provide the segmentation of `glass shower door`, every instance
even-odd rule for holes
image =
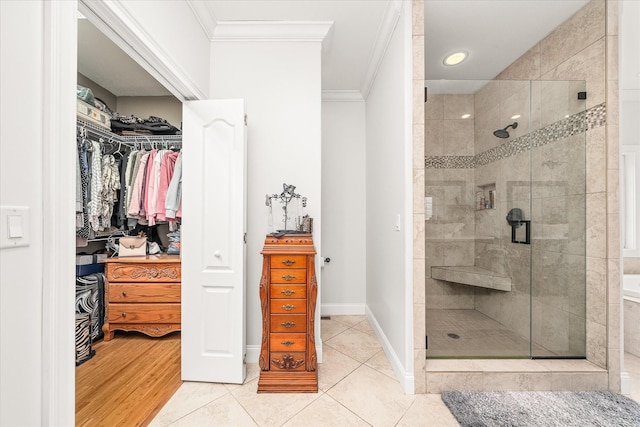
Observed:
[[[586,86],[584,81],[533,81],[531,85],[532,101],[532,124],[531,143],[532,147],[531,188],[532,195],[531,310],[532,358],[586,357],[586,134],[588,119],[586,109]]]

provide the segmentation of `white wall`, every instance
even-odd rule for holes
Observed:
[[[188,99],[207,98],[209,90],[210,41],[188,3],[184,1],[168,0],[151,3],[145,0],[132,0],[113,2],[98,2],[90,0],[80,0],[80,9],[95,26],[101,30],[126,52],[136,59],[143,58],[147,62],[139,64],[162,84],[170,83],[168,89],[175,96],[182,99],[186,93]],[[181,77],[167,81],[162,75],[169,73]],[[101,19],[96,20],[96,13]]]
[[[314,220],[314,241],[317,252],[321,253],[321,67],[321,42],[269,41],[213,41],[212,46],[211,97],[215,99],[245,99],[248,118],[247,137],[248,164],[247,217],[247,330],[248,360],[257,356],[262,334],[259,290],[262,262],[261,252],[268,231],[265,194],[281,193],[283,183],[296,185],[296,191],[309,199],[307,211]],[[274,222],[277,217],[278,205],[274,205]],[[317,276],[320,283],[319,269],[316,265]]]
[[[410,267],[413,229],[411,162],[412,148],[410,131],[412,114],[411,109],[411,12],[410,3],[404,2],[402,12],[366,103],[367,141],[366,153],[367,217],[367,308],[380,326],[389,343],[402,370],[400,381],[412,381],[413,367],[411,347],[412,321],[411,271]],[[400,218],[400,232],[395,229],[398,214]],[[413,383],[404,389],[413,391]]]
[[[42,135],[43,109],[33,107],[43,105],[43,7],[39,2],[1,1],[0,6],[0,93],[0,205],[17,205],[30,207],[31,243],[29,247],[0,250],[0,426],[40,425],[41,419],[42,337],[42,226]]]
[[[322,108],[322,227],[323,256],[331,259],[322,270],[322,315],[353,314],[364,314],[366,294],[366,226],[365,145],[366,141],[365,126],[365,100],[351,100],[334,96],[330,100],[323,97]]]

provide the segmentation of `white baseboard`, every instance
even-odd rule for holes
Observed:
[[[363,315],[366,313],[365,308],[365,304],[321,304],[321,315]]]
[[[246,348],[246,362],[249,363],[257,363],[259,360],[260,353],[261,349],[261,345],[247,345]]]
[[[387,338],[377,320],[367,305],[366,310],[366,315],[381,344],[397,378],[399,381],[401,386],[406,394],[414,394],[415,387],[414,380],[414,373],[406,371],[396,353],[392,347],[390,342]]]

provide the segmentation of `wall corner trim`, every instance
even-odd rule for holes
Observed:
[[[209,2],[198,1],[192,0],[186,0],[194,15],[199,22],[208,39],[213,40],[217,23],[217,19],[213,11],[210,6]]]
[[[391,0],[388,4],[382,21],[377,33],[375,42],[361,89],[362,94],[365,100],[368,96],[391,39],[395,28],[399,20],[403,4],[403,0]]]
[[[364,102],[364,98],[359,90],[322,90],[322,102]]]
[[[211,41],[240,42],[286,41],[293,42],[322,42],[328,34],[333,26],[333,21],[218,21]]]
[[[178,64],[173,61],[166,53],[149,35],[127,10],[124,6],[125,2],[78,0],[78,10],[85,16],[100,30],[119,47],[130,56],[175,96],[182,100],[207,99],[206,95],[191,79]]]

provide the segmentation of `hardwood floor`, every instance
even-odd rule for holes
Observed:
[[[101,341],[94,344],[95,356],[76,368],[76,426],[146,426],[179,387],[182,382],[180,378],[180,333],[176,332],[160,338],[150,338],[145,335],[131,332],[127,333],[116,332],[115,338],[107,342]]]

